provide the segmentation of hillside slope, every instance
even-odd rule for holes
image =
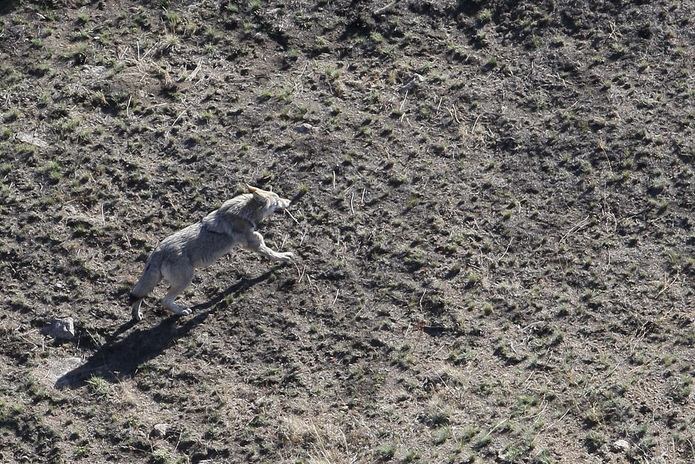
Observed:
[[[1,462],[306,463],[418,462],[572,463],[683,463],[695,461],[693,285],[694,281],[695,2],[559,1],[148,1],[16,0],[0,4],[0,216],[0,284],[5,302],[1,310],[0,458]],[[240,249],[198,274],[182,299],[196,306],[193,317],[174,318],[157,308],[163,285],[146,301],[144,322],[131,324],[128,293],[156,242],[210,212],[243,189],[244,182],[270,189],[295,200],[288,215],[275,215],[260,228],[270,246],[296,253],[297,264],[278,266]],[[53,318],[73,317],[76,337],[58,342],[42,332]]]

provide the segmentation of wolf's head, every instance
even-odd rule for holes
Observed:
[[[252,194],[254,199],[262,208],[259,212],[261,216],[261,220],[264,219],[276,211],[281,212],[290,205],[291,200],[279,197],[276,193],[247,185],[248,191]]]

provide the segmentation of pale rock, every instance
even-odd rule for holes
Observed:
[[[615,452],[627,453],[630,449],[630,445],[628,441],[623,439],[620,439],[613,443],[612,447]]]
[[[42,329],[42,333],[57,340],[72,340],[75,336],[74,320],[71,316],[66,318],[57,318],[50,321],[49,324]]]
[[[318,128],[308,123],[303,123],[303,124],[296,126],[294,129],[298,132],[306,134],[309,133],[313,133],[318,132]]]
[[[151,432],[151,436],[159,438],[164,438],[167,434],[169,425],[165,423],[161,423],[153,426],[153,428]]]

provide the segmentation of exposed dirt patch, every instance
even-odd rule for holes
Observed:
[[[2,384],[0,388],[0,455],[2,462],[616,462],[692,462],[695,458],[692,382],[695,335],[692,324],[695,263],[694,111],[695,2],[679,2],[441,1],[252,1],[53,2],[10,1],[0,5],[0,210],[0,280],[6,302],[0,314]],[[296,265],[277,266],[241,250],[200,272],[182,299],[198,305],[193,316],[173,319],[156,308],[163,286],[149,299],[144,322],[129,324],[128,293],[156,242],[201,217],[241,190],[244,182],[274,189],[294,201],[290,216],[275,216],[262,227],[267,243],[298,256]],[[53,317],[74,317],[78,337],[60,344],[40,334]],[[153,431],[156,424],[167,424],[165,436]]]

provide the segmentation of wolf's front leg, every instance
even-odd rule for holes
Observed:
[[[255,252],[270,259],[285,262],[289,262],[295,258],[292,252],[277,252],[268,247],[264,242],[262,235],[258,232],[253,232],[253,239],[249,240],[245,247],[247,249]]]

